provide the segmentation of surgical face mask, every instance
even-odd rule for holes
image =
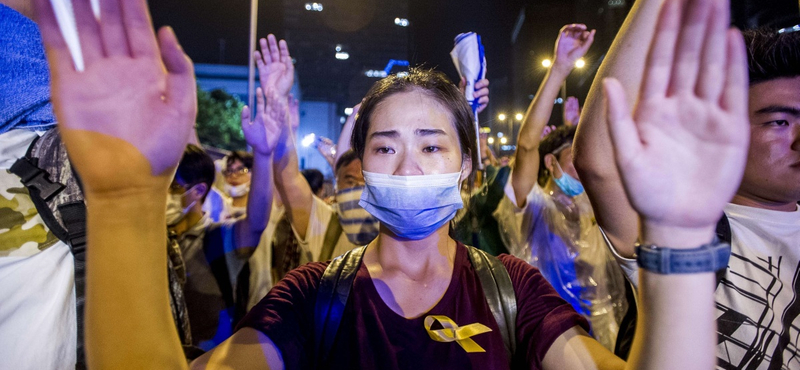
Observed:
[[[401,238],[412,240],[420,240],[430,235],[451,220],[459,209],[463,208],[463,204],[460,194],[460,186],[459,181],[462,173],[455,173],[435,175],[400,176],[372,173],[363,171],[366,187],[361,197],[359,204],[396,235]]]
[[[559,162],[555,159],[555,164],[559,169],[562,175],[560,178],[556,178],[553,174],[553,179],[556,184],[561,190],[564,194],[570,197],[574,197],[579,195],[584,192],[584,188],[580,182],[576,179],[561,169]]]
[[[196,203],[195,200],[186,207],[182,207],[182,200],[185,195],[191,190],[191,188],[182,194],[167,194],[166,222],[168,226],[173,226],[175,225],[185,218],[189,211]]]
[[[340,223],[345,234],[349,241],[356,245],[365,245],[375,239],[379,233],[379,220],[372,215],[358,204],[366,187],[362,186],[356,187],[337,191],[335,196],[336,200],[335,208],[339,218]]]
[[[250,184],[246,183],[234,186],[225,182],[224,187],[225,192],[231,197],[236,198],[244,196],[248,194],[250,189]]]

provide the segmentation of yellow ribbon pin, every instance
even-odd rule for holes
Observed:
[[[470,337],[480,334],[493,331],[488,327],[479,323],[475,323],[460,327],[452,320],[446,316],[438,315],[429,315],[424,320],[425,329],[431,338],[436,341],[443,342],[451,342],[456,341],[467,353],[482,352],[486,351],[473,340]],[[442,329],[431,330],[432,324],[437,321],[442,325]]]

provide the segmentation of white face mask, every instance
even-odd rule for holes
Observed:
[[[250,189],[250,184],[246,183],[234,186],[226,183],[224,185],[224,189],[227,194],[232,197],[235,198],[241,197],[248,194]]]
[[[459,209],[463,208],[463,203],[460,192],[460,172],[456,173],[434,175],[400,176],[372,173],[363,171],[366,187],[359,204],[396,235],[402,238],[412,240],[420,240],[430,235],[451,220]]]
[[[168,226],[173,226],[175,225],[185,218],[189,211],[196,203],[196,201],[191,202],[186,208],[182,207],[182,203],[183,197],[193,188],[191,188],[182,194],[167,194],[166,221]]]

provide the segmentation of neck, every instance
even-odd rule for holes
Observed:
[[[432,276],[437,276],[442,273],[447,274],[452,272],[457,243],[448,235],[449,225],[445,225],[429,236],[420,240],[408,240],[400,239],[395,236],[382,225],[380,235],[370,245],[364,257],[366,261],[378,263],[385,274],[401,273],[411,279],[418,281],[424,280]]]
[[[178,237],[180,237],[186,232],[193,227],[202,219],[203,215],[202,211],[198,211],[194,210],[190,210],[184,218],[176,224],[172,226],[169,226],[169,230],[175,232]]]
[[[236,207],[243,207],[247,205],[247,195],[243,195],[245,196],[237,197],[233,197],[232,200],[232,205]]]
[[[797,209],[797,202],[785,202],[775,201],[744,193],[739,191],[734,197],[731,202],[732,203],[738,205],[775,211],[792,212]]]

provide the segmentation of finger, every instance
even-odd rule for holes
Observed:
[[[100,8],[101,12],[100,23],[101,34],[104,52],[106,56],[130,55],[130,50],[128,46],[128,42],[122,20],[122,12],[118,0],[101,0]]]
[[[681,1],[666,1],[662,6],[653,39],[648,54],[640,95],[642,101],[654,96],[662,96],[666,95],[669,84],[673,61],[675,45],[678,36],[680,21]]]
[[[92,10],[90,0],[73,0],[73,6],[74,14],[80,42],[84,61],[84,65],[88,67],[90,65],[103,57],[103,50],[99,24]]]
[[[266,38],[261,38],[259,41],[260,52],[259,54],[262,61],[265,65],[267,65],[273,62],[270,58],[269,51],[269,47]]]
[[[256,90],[256,114],[262,114],[266,111],[267,103],[266,105],[264,90],[260,87],[259,86]]]
[[[701,69],[699,73],[699,79],[696,92],[698,96],[712,102],[718,102],[724,86],[725,74],[726,69],[727,29],[729,24],[729,7],[726,1],[715,0],[713,4],[713,11],[709,12],[709,24],[704,46],[702,52]]]
[[[481,98],[489,95],[489,89],[487,88],[481,88],[483,89],[476,90],[473,95],[474,98]]]
[[[741,33],[735,29],[727,31],[727,57],[725,83],[721,101],[723,109],[740,116],[746,117],[748,113],[748,66],[746,56],[746,47]]]
[[[266,65],[261,53],[259,51],[255,51],[253,55],[253,59],[255,60],[257,68],[259,75],[260,82],[262,85],[267,82],[266,81],[267,76],[266,73]]]
[[[276,38],[273,34],[269,34],[267,40],[269,48],[270,60],[273,62],[279,62],[280,60],[280,52]]]
[[[74,73],[75,69],[69,49],[62,35],[50,0],[35,0],[34,3],[37,21],[43,41],[47,50],[47,56],[51,72],[55,76],[62,76],[69,73]]]
[[[606,111],[610,135],[613,143],[618,165],[622,166],[627,159],[631,158],[641,151],[641,142],[639,138],[638,130],[631,115],[631,111],[626,99],[625,92],[621,84],[615,79],[611,78],[603,79],[603,89],[605,97]]]
[[[280,56],[280,61],[288,67],[293,66],[292,59],[288,49],[288,45],[285,40],[280,40],[279,44],[278,44]]]
[[[155,35],[147,6],[146,0],[121,0],[121,4],[122,18],[126,35],[132,56],[136,58],[143,57],[155,57],[159,53]]]
[[[242,127],[244,128],[248,127],[253,124],[252,123],[250,118],[251,116],[250,108],[246,105],[242,108],[241,117]]]
[[[489,84],[489,80],[487,79],[480,79],[475,85],[475,89],[481,89],[488,88]],[[487,90],[488,92],[488,89]]]
[[[158,36],[161,58],[168,73],[167,99],[180,102],[187,104],[192,102],[196,102],[196,84],[194,74],[193,64],[181,47],[171,27],[164,27],[159,30]]]
[[[712,1],[704,0],[687,0],[680,26],[680,32],[675,50],[676,52],[671,75],[670,87],[667,93],[684,92],[694,92],[697,85],[702,56],[703,42],[707,35],[709,16],[712,6]]]
[[[482,96],[478,101],[479,105],[484,106],[488,104],[489,102],[489,97],[487,96]]]

